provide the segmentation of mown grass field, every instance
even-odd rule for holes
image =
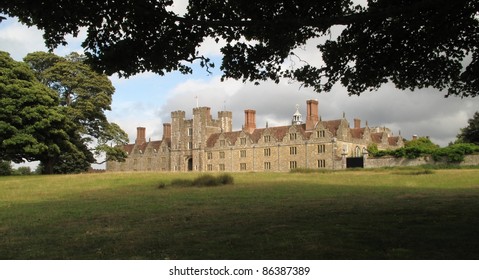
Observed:
[[[193,179],[201,174],[195,173],[182,174],[166,173],[116,173],[50,176],[0,177],[0,259],[479,259],[479,169],[419,171],[407,170],[344,171],[325,173],[252,173],[233,174],[235,184],[215,187],[182,187],[170,185],[173,179]]]

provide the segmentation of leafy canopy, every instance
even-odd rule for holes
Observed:
[[[7,52],[0,52],[0,161],[12,161],[18,163],[25,161],[41,161],[48,167],[48,171],[52,170],[53,163],[64,153],[79,154],[78,146],[74,144],[76,135],[70,128],[74,125],[65,114],[64,108],[58,106],[58,98],[56,93],[38,81],[29,67],[24,63],[14,61]]]
[[[128,136],[117,124],[108,122],[105,112],[111,109],[112,96],[115,90],[111,82],[106,75],[95,72],[91,67],[84,63],[85,57],[73,52],[64,58],[51,53],[37,52],[26,55],[24,60],[34,72],[36,77],[44,84],[56,92],[58,100],[57,106],[63,109],[71,123],[75,124],[72,128],[78,136],[74,144],[81,149],[81,155],[71,154],[63,154],[54,168],[54,173],[69,173],[83,171],[89,168],[91,163],[97,162],[94,157],[106,153],[106,160],[123,160],[127,155],[116,146],[128,142]]]
[[[172,11],[173,0],[126,0],[98,1],[47,0],[43,1],[5,1],[0,6],[0,11],[10,16],[15,16],[28,25],[35,25],[45,31],[46,44],[51,48],[65,43],[65,34],[77,35],[81,27],[88,31],[83,46],[90,62],[98,69],[108,74],[116,73],[127,76],[146,71],[162,74],[171,71],[192,72],[191,63],[199,59],[201,65],[208,68],[214,66],[210,59],[198,51],[200,44],[208,38],[224,42],[221,69],[225,78],[230,78],[253,81],[272,80],[277,82],[282,78],[294,79],[319,92],[331,90],[334,84],[342,83],[352,95],[376,89],[386,82],[391,82],[401,89],[413,89],[431,87],[447,91],[447,95],[477,96],[479,89],[479,0],[368,0],[366,6],[360,6],[349,0],[206,0],[190,1],[186,13],[182,16]],[[321,37],[325,39],[316,47],[323,57],[320,65],[305,61],[288,66],[288,58],[296,56],[295,50],[304,46],[308,41]],[[331,36],[331,27],[340,26],[343,32],[337,37]]]

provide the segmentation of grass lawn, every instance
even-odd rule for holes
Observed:
[[[50,176],[0,177],[0,259],[479,259],[479,169],[439,170],[424,172],[391,169],[370,171],[366,170],[317,173],[245,173],[233,174],[235,184],[215,187],[191,187],[171,186],[174,179],[192,179],[198,177],[199,173],[116,173]]]

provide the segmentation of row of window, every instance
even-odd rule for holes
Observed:
[[[325,153],[326,151],[326,146],[324,145],[319,145],[318,144],[317,149],[318,154]],[[271,156],[271,148],[266,148],[263,150],[263,154],[266,158],[267,157]],[[290,147],[290,155],[296,155],[298,151],[297,147]],[[240,157],[243,158],[247,157],[247,150],[240,150]],[[219,153],[219,157],[220,159],[224,159],[225,157],[225,153],[224,151],[220,151]],[[207,158],[209,159],[213,159],[213,154],[212,152],[208,152],[207,154]]]
[[[326,136],[326,132],[323,130],[319,131],[316,131],[316,136],[319,138],[323,138]],[[266,144],[267,143],[271,142],[271,137],[270,135],[267,135],[263,136],[263,140]],[[290,133],[289,136],[290,140],[297,140],[298,138],[297,133]],[[240,144],[242,145],[246,145],[247,141],[247,138],[243,137],[241,138],[240,139]],[[226,146],[226,140],[220,140],[219,144],[222,147]]]
[[[317,168],[326,168],[326,161],[324,160],[318,160],[317,163]],[[290,161],[289,164],[289,168],[292,169],[298,168],[298,164],[297,161]],[[263,165],[264,163],[263,169],[266,170],[271,170],[272,166],[271,162],[264,162]],[[247,163],[240,163],[239,167],[240,171],[244,171],[248,170],[247,167]],[[225,164],[220,164],[218,165],[219,171],[225,171]],[[213,164],[207,164],[207,170],[210,171],[214,171],[213,166]]]

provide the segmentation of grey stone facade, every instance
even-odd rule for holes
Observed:
[[[107,162],[107,171],[214,171],[218,172],[285,171],[295,168],[313,168],[336,169],[345,168],[345,157],[362,157],[366,152],[367,145],[376,143],[379,149],[394,149],[404,146],[402,136],[392,136],[390,129],[383,127],[370,128],[367,124],[362,127],[360,119],[355,119],[353,128],[345,118],[336,120],[322,121],[318,114],[318,101],[308,99],[306,121],[302,123],[302,116],[297,110],[290,125],[275,127],[256,128],[255,110],[245,110],[245,122],[242,130],[232,132],[232,113],[227,111],[218,112],[217,119],[213,119],[209,107],[193,108],[193,119],[186,119],[184,111],[171,112],[171,123],[164,124],[163,140],[147,142],[145,138],[145,128],[138,128],[136,142],[123,147],[129,155],[125,162]]]

